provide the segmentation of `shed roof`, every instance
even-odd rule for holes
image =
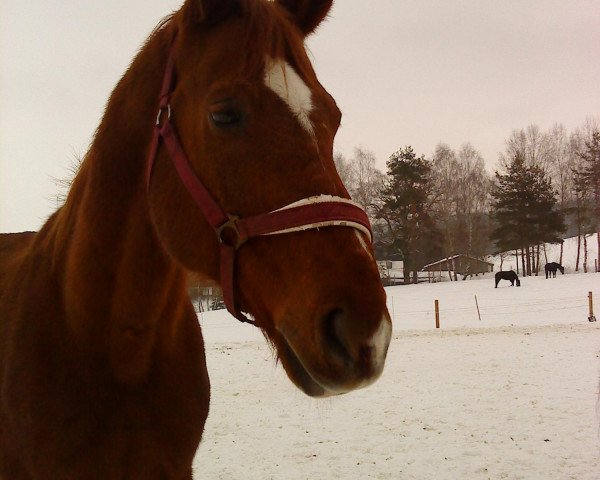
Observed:
[[[440,260],[433,262],[422,267],[422,270],[428,270],[435,266],[440,265],[452,260],[460,258],[464,258],[479,263],[493,266],[494,264],[486,261],[475,258],[465,254],[458,254],[450,257],[446,257]]]

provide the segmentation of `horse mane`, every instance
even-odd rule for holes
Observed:
[[[243,47],[248,53],[238,72],[240,78],[251,78],[263,75],[266,57],[277,58],[287,58],[299,72],[303,73],[311,67],[305,59],[304,44],[300,31],[296,28],[287,10],[278,6],[273,2],[261,0],[238,0],[238,10],[231,15],[244,22],[245,37]],[[54,214],[52,220],[46,227],[47,240],[51,241],[55,259],[61,257],[68,247],[69,240],[76,218],[77,205],[89,183],[90,157],[93,152],[104,121],[104,116],[94,133],[90,149],[70,170],[70,175],[57,181],[64,187],[70,187],[63,199],[63,203]],[[162,18],[156,25],[140,47],[130,67],[143,56],[148,49],[157,48],[152,46],[158,36],[170,37],[168,30],[177,27],[173,24],[178,21],[177,11]],[[166,58],[168,43],[161,42]],[[105,117],[109,109],[110,99],[105,110]],[[128,74],[128,69],[121,80]]]

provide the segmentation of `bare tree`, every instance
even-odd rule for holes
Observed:
[[[526,165],[531,166],[535,165],[541,167],[548,172],[549,156],[547,138],[537,125],[533,124],[523,129],[512,131],[510,136],[505,142],[505,152],[501,154],[499,160],[500,166],[499,170],[507,170],[510,163],[515,156],[520,155],[525,159]]]
[[[546,132],[542,132],[538,126],[533,124],[523,129],[513,130],[505,143],[505,152],[500,155],[499,162],[499,170],[506,171],[510,162],[517,154],[522,155],[528,166],[538,166],[544,169],[549,175],[559,195],[559,205],[564,208],[573,201],[573,178],[572,171],[579,163],[578,154],[585,146],[585,142],[591,140],[593,132],[599,129],[599,120],[595,117],[588,117],[582,125],[569,135],[562,124],[556,123]]]
[[[362,147],[355,147],[353,157],[350,161],[353,171],[355,182],[355,186],[351,194],[354,200],[368,211],[374,203],[378,193],[384,182],[384,176],[375,166],[376,162],[374,154],[370,151]]]
[[[571,153],[570,148],[570,144],[566,129],[562,124],[555,123],[551,129],[544,135],[545,151],[547,163],[547,170],[558,192],[559,204],[564,208],[571,199],[573,186],[572,164],[574,157]]]
[[[436,194],[436,217],[440,223],[444,234],[444,244],[447,256],[459,253],[466,253],[478,256],[483,254],[488,242],[488,228],[487,213],[489,208],[491,180],[485,169],[484,161],[480,153],[470,144],[466,143],[462,145],[458,152],[454,152],[448,145],[439,143],[433,156],[433,172]]]
[[[383,188],[385,181],[385,176],[381,171],[376,168],[376,160],[374,154],[363,147],[356,147],[352,157],[348,159],[342,154],[337,151],[334,155],[334,162],[339,175],[352,199],[365,209],[374,223],[375,221],[374,206],[377,201],[379,191]]]
[[[355,189],[356,181],[353,168],[351,162],[346,159],[343,154],[339,152],[335,152],[333,158],[335,166],[339,176],[349,193],[350,193]]]
[[[464,217],[465,229],[464,242],[466,246],[466,253],[478,255],[482,254],[483,247],[481,240],[487,237],[485,230],[484,220],[489,209],[491,180],[485,169],[483,157],[471,144],[465,142],[457,153],[458,167],[458,185],[457,194],[458,198],[457,211]],[[479,233],[477,243],[474,237]]]
[[[432,160],[432,178],[435,194],[435,215],[440,225],[441,231],[443,235],[443,247],[447,256],[451,256],[458,253],[456,234],[457,214],[457,200],[455,195],[457,186],[458,164],[455,153],[447,144],[439,143],[436,147]]]

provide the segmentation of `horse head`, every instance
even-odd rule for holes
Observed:
[[[333,141],[342,116],[333,98],[318,81],[304,47],[305,37],[314,31],[328,13],[333,0],[274,1],[250,0],[188,0],[171,22],[173,48],[174,84],[166,114],[170,117],[193,172],[219,206],[233,218],[251,218],[311,198],[350,198],[333,163]],[[273,345],[290,379],[308,395],[319,396],[338,394],[368,385],[381,375],[391,334],[391,322],[368,235],[357,229],[341,225],[251,238],[236,251],[234,287],[236,308],[251,315]],[[159,147],[148,187],[149,208],[155,231],[166,250],[187,268],[223,282],[219,237],[172,167],[167,149]]]

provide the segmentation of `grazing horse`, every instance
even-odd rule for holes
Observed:
[[[516,273],[512,270],[508,271],[500,271],[495,274],[495,287],[496,289],[501,279],[502,280],[508,280],[511,282],[511,286],[514,286],[516,281],[517,287],[520,287],[520,281]]]
[[[563,275],[564,273],[564,267],[558,263],[556,262],[552,262],[545,264],[545,271],[546,279],[553,277],[554,277],[555,279],[556,275],[558,269]]]
[[[67,199],[38,232],[0,235],[0,476],[3,480],[76,479],[192,479],[192,464],[208,413],[210,391],[202,333],[185,287],[190,270],[222,283],[227,309],[239,320],[254,322],[271,342],[291,382],[314,398],[336,395],[369,385],[381,375],[391,334],[391,322],[373,254],[369,221],[362,209],[352,203],[333,165],[333,139],[342,118],[336,103],[317,80],[303,44],[328,13],[332,0],[189,0],[153,32],[112,93],[91,146],[73,182]]]

